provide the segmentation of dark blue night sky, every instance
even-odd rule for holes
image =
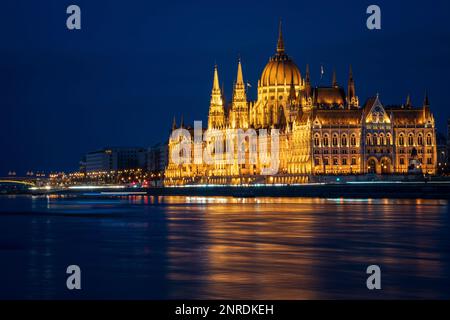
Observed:
[[[253,85],[249,96],[255,98],[257,81],[269,57],[275,52],[278,20],[282,18],[286,50],[304,73],[306,63],[310,63],[312,82],[318,85],[321,63],[325,66],[324,82],[330,82],[332,68],[336,68],[339,83],[346,86],[348,67],[352,63],[358,96],[362,102],[379,91],[383,104],[401,104],[410,92],[414,105],[422,105],[425,89],[429,92],[431,107],[441,131],[445,132],[446,119],[450,116],[450,1],[443,1],[262,1],[150,1],[50,0],[36,1],[8,0],[1,3],[0,26],[0,106],[1,114],[0,151],[0,177],[12,169],[22,176],[26,170],[76,170],[82,153],[108,145],[133,145],[146,147],[167,139],[173,116],[184,116],[186,122],[201,119],[206,120],[214,62],[218,63],[220,80],[224,81],[226,96],[231,98],[231,86],[236,73],[236,61],[239,54],[242,58],[245,78]],[[79,4],[82,12],[82,31],[69,31],[66,27],[66,7],[71,4]],[[369,31],[366,27],[366,7],[377,3],[382,9],[382,31]]]

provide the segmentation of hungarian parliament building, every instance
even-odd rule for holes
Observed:
[[[204,132],[210,130],[225,134],[229,129],[255,130],[266,129],[269,133],[275,129],[279,131],[279,149],[277,172],[270,174],[263,173],[264,164],[259,161],[250,162],[247,154],[244,163],[220,161],[209,163],[194,160],[194,138],[188,139],[171,136],[168,144],[169,160],[165,172],[165,185],[213,184],[230,185],[255,184],[292,184],[313,182],[322,175],[405,174],[436,174],[437,158],[435,121],[430,109],[428,97],[426,93],[421,107],[412,106],[409,96],[402,106],[388,107],[383,105],[378,94],[361,105],[357,93],[352,68],[349,68],[347,91],[337,83],[334,71],[331,86],[312,87],[308,65],[303,77],[298,67],[286,53],[280,25],[276,51],[264,68],[258,83],[256,101],[248,101],[241,63],[239,60],[231,104],[225,104],[219,81],[218,69],[215,65],[207,128],[200,129]],[[180,143],[188,143],[192,146],[187,156],[191,161],[176,162],[173,155],[180,151]],[[173,130],[182,128],[193,135],[194,129],[181,123],[178,127],[174,121]],[[212,141],[207,139],[201,139],[200,146],[204,151]],[[245,150],[249,152],[248,145]]]

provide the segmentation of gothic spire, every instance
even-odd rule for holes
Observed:
[[[430,105],[429,101],[428,92],[426,89],[425,93],[424,102],[424,106],[428,106]]]
[[[215,93],[220,92],[220,87],[219,82],[218,71],[217,64],[215,64],[214,69],[214,73],[213,86],[212,90],[214,94]]]
[[[279,26],[279,32],[277,46],[277,53],[280,54],[284,54],[285,51],[283,38],[282,31],[282,23],[280,19]]]
[[[410,94],[408,94],[407,97],[405,106],[408,108],[412,107],[411,106],[411,101]]]
[[[242,68],[241,61],[239,57],[238,62],[238,66],[237,75],[236,84],[239,85],[244,84]]]
[[[355,106],[354,102],[352,105],[352,98],[356,98],[356,94],[355,83],[353,78],[353,74],[352,65],[350,65],[349,68],[349,72],[347,96],[347,101],[349,104],[350,105]]]
[[[312,92],[311,92],[310,75],[309,64],[306,65],[305,82],[305,97],[307,98],[311,97]]]
[[[225,122],[224,105],[224,98],[221,92],[219,81],[218,70],[217,65],[215,65],[214,70],[213,86],[212,88],[210,106],[209,110],[208,123],[208,128],[222,128]]]
[[[181,115],[180,128],[184,128],[184,119],[183,115]]]
[[[176,117],[175,116],[173,117],[172,130],[174,130],[176,129]]]
[[[338,87],[338,85],[336,77],[336,73],[335,69],[333,69],[332,80],[332,87],[336,87],[334,88]]]

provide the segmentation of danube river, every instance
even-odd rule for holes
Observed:
[[[449,203],[439,200],[402,200],[275,198],[189,197],[156,197],[138,196],[127,198],[0,196],[0,299],[305,299],[335,299],[450,298],[450,228]],[[366,286],[366,267],[373,264],[381,267],[381,290],[369,291]],[[77,264],[81,269],[81,290],[69,291],[66,287],[66,267]]]

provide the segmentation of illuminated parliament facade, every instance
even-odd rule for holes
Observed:
[[[270,175],[262,174],[263,165],[259,163],[230,163],[218,161],[208,164],[192,160],[181,164],[173,162],[173,154],[181,140],[172,136],[169,140],[169,162],[165,171],[165,185],[205,184],[291,184],[315,181],[315,177],[324,175],[393,174],[436,174],[436,139],[434,118],[426,94],[421,107],[413,107],[409,97],[403,105],[394,107],[385,107],[381,102],[378,94],[361,105],[357,94],[351,66],[346,90],[337,83],[334,71],[331,85],[315,87],[310,83],[310,67],[306,66],[304,77],[295,63],[286,53],[280,25],[276,52],[269,60],[258,81],[257,101],[248,101],[241,63],[237,64],[237,76],[234,84],[232,100],[228,105],[224,104],[223,92],[220,88],[218,70],[215,65],[207,128],[201,130],[226,131],[230,129],[255,130],[263,129],[279,131],[279,160],[277,172]],[[206,139],[199,143],[204,150],[211,142]],[[194,138],[188,142],[192,144],[190,158],[194,156]],[[192,134],[194,129],[185,127]],[[174,120],[173,129],[178,129]]]

